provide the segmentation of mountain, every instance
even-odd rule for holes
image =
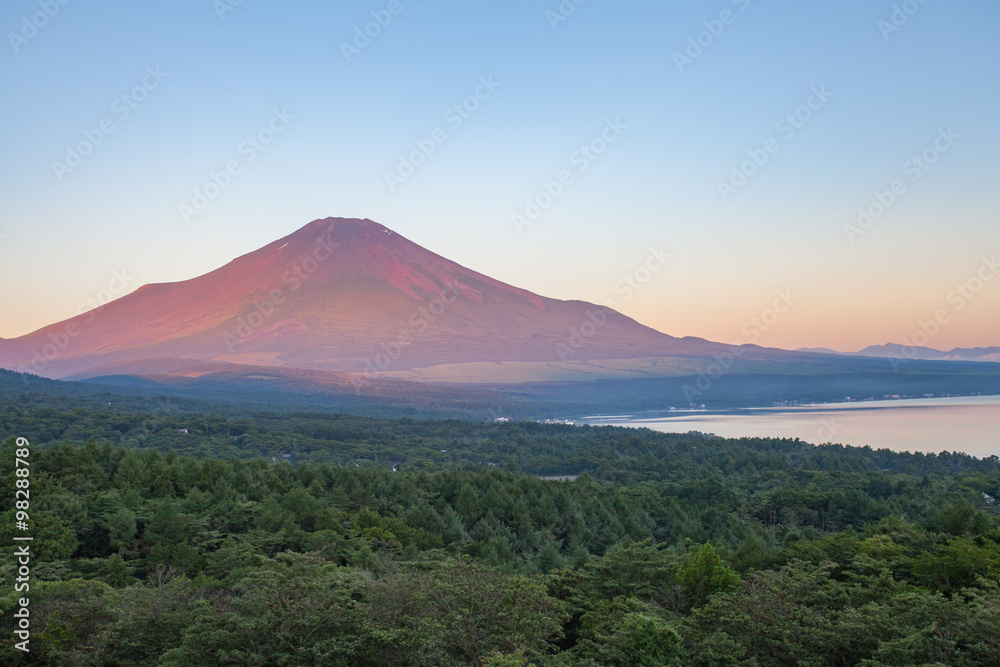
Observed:
[[[858,356],[929,360],[964,361],[1000,362],[1000,347],[955,348],[949,351],[944,351],[931,348],[905,345],[891,343],[883,345],[872,345],[854,354]]]
[[[185,367],[210,362],[382,375],[429,372],[439,380],[442,368],[454,369],[464,379],[486,379],[495,372],[507,373],[506,378],[549,372],[578,373],[577,366],[596,360],[644,360],[642,364],[655,370],[663,358],[707,358],[730,351],[730,347],[696,338],[676,338],[649,328],[615,311],[589,303],[546,298],[478,273],[427,250],[372,220],[329,218],[312,222],[297,231],[202,276],[180,282],[147,285],[103,307],[14,339],[0,341],[0,366],[56,378],[123,374],[182,373]],[[795,354],[748,345],[741,351],[744,359],[783,359]],[[616,372],[605,364],[596,373]]]
[[[900,344],[888,343],[884,345],[873,345],[856,352],[841,352],[827,348],[798,348],[797,352],[878,358],[938,361],[1000,362],[1000,347],[955,348],[949,351],[944,351],[926,347],[912,346],[907,346]]]

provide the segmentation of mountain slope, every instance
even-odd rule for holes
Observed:
[[[0,341],[0,366],[52,377],[80,376],[127,372],[209,361],[347,372],[400,371],[419,367],[476,362],[552,362],[670,356],[707,357],[730,348],[696,338],[676,338],[654,330],[612,310],[584,302],[549,299],[487,277],[429,251],[371,220],[331,218],[314,221],[297,231],[203,276],[180,282],[148,285],[99,309],[15,339]],[[790,353],[750,346],[745,358],[786,358]]]

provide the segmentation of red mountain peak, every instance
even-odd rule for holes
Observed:
[[[135,360],[180,359],[280,366],[320,370],[361,371],[385,344],[402,351],[394,363],[396,370],[438,364],[484,361],[565,361],[568,349],[576,360],[656,356],[684,350],[705,352],[714,346],[704,341],[679,341],[610,310],[584,302],[551,300],[480,274],[432,252],[370,219],[328,218],[313,221],[290,234],[202,276],[179,282],[148,285],[95,311],[0,344],[0,366],[25,369],[56,377]],[[594,329],[583,347],[567,347],[575,331]],[[70,328],[76,333],[60,348],[50,344]]]

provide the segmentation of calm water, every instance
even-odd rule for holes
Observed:
[[[829,442],[894,450],[931,452],[950,451],[964,452],[979,457],[1000,455],[1000,396],[898,400],[816,405],[788,408],[759,409],[719,412],[697,411],[672,412],[651,416],[596,416],[578,420],[587,423],[651,428],[658,431],[679,433],[699,431],[726,437],[773,437],[796,438],[816,444]]]

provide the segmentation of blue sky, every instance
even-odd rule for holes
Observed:
[[[751,0],[686,3],[586,1],[563,17],[559,2],[286,2],[191,0],[160,4],[10,1],[0,11],[0,79],[7,94],[0,122],[0,336],[13,337],[76,314],[79,304],[121,295],[144,284],[196,277],[322,216],[369,217],[466,266],[548,296],[604,302],[664,332],[746,343],[746,324],[769,308],[781,289],[796,295],[794,304],[756,342],[783,347],[824,346],[846,349],[911,338],[939,310],[949,317],[927,344],[938,347],[1000,344],[1000,280],[992,281],[989,259],[1000,250],[995,156],[999,154],[1000,6],[984,1],[786,3]],[[652,247],[667,249],[672,259],[628,297],[614,287],[642,266]],[[201,212],[184,215],[195,199],[230,162],[239,169]],[[386,176],[429,140],[435,149],[393,189]],[[546,192],[564,171],[568,182],[529,225],[514,225]],[[864,229],[858,227],[858,207],[874,211],[895,180],[900,194]],[[371,42],[345,58],[343,45],[387,15]],[[97,143],[71,172],[56,166],[80,143]],[[761,154],[743,183],[731,173]],[[927,151],[935,162],[913,169],[911,158]],[[587,157],[579,148],[592,144],[604,152]],[[975,288],[959,305],[954,289]],[[776,123],[798,111],[796,127]],[[262,149],[247,149],[253,135]]]

